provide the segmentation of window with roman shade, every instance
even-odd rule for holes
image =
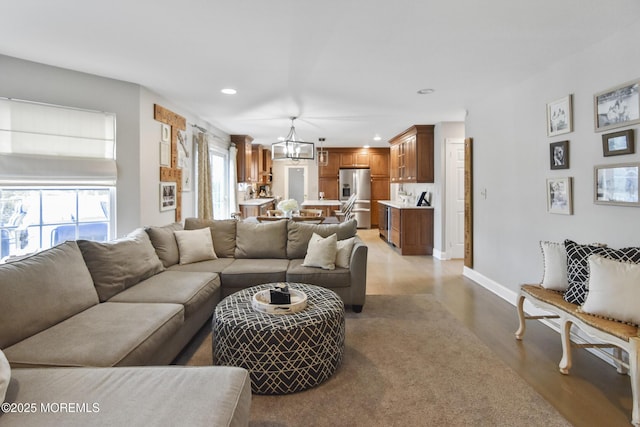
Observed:
[[[79,239],[106,240],[114,235],[115,187],[117,178],[116,157],[116,114],[19,100],[0,98],[0,258],[32,252],[50,247],[67,240]]]

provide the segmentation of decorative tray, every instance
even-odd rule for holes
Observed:
[[[253,295],[252,302],[252,307],[258,311],[271,314],[289,314],[299,312],[303,310],[307,307],[307,296],[304,292],[294,289],[288,288],[291,296],[291,304],[270,304],[270,289],[260,291]]]

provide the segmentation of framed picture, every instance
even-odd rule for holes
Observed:
[[[550,143],[550,169],[569,169],[569,141],[561,141],[559,142]]]
[[[171,146],[169,142],[160,141],[160,166],[166,167],[170,167],[171,165]]]
[[[547,187],[547,209],[549,213],[570,215],[573,214],[572,193],[572,177],[565,177],[563,178],[549,178],[546,183]]]
[[[640,123],[640,106],[639,81],[633,81],[596,94],[594,98],[595,126],[595,131],[600,131]]]
[[[553,136],[568,133],[573,131],[572,114],[572,94],[547,104],[547,136]]]
[[[176,202],[177,184],[174,182],[160,182],[160,211],[172,210],[176,209]]]
[[[611,156],[627,154],[632,154],[635,152],[634,141],[634,132],[632,128],[628,130],[602,135],[603,153],[604,156]]]
[[[626,163],[620,164],[595,166],[594,171],[595,190],[594,193],[594,203],[625,206],[640,206],[638,185],[639,183],[638,179],[640,167],[640,163]]]
[[[189,144],[187,131],[180,130],[177,132],[178,142],[178,167],[182,169],[182,192],[188,192],[192,190],[192,168],[193,159],[192,152],[192,146]]]
[[[161,124],[161,141],[164,142],[169,142],[170,144],[171,134],[171,128],[169,125],[165,124]]]

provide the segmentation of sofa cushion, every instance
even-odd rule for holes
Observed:
[[[199,272],[219,273],[234,262],[234,258],[217,258],[219,259],[202,261],[195,263],[181,265],[179,264],[169,267],[169,271]]]
[[[308,243],[313,233],[315,233],[323,237],[327,237],[335,233],[337,236],[337,240],[342,240],[350,238],[356,235],[357,231],[357,225],[355,220],[350,220],[343,223],[337,224],[313,224],[291,221],[286,221],[288,230],[287,235],[287,257],[290,259],[304,258],[307,252]]]
[[[147,278],[164,270],[163,264],[158,257],[147,233],[142,229],[137,229],[126,237],[108,242],[98,242],[86,240],[78,240],[78,245],[81,250],[86,264],[90,272],[101,302],[106,301],[119,292]]]
[[[148,227],[145,230],[149,236],[152,244],[159,258],[162,262],[165,268],[179,263],[179,249],[174,232],[177,231],[183,230],[182,224],[178,223],[173,223],[171,224],[159,227],[154,226]]]
[[[0,265],[0,348],[5,348],[54,325],[98,303],[98,297],[89,272],[76,242],[68,241],[59,245],[14,262]]]
[[[11,378],[11,368],[9,362],[4,354],[0,348],[0,403],[4,402],[6,394]]]
[[[106,302],[94,306],[62,322],[5,349],[5,353],[13,367],[92,366],[101,367],[139,365],[144,365],[180,328],[184,322],[184,307],[179,304],[145,303],[124,303]]]
[[[640,325],[640,314],[637,309],[637,303],[640,299],[640,264],[612,260],[599,255],[592,255],[588,258],[589,266],[588,290],[585,302],[582,307],[582,311],[591,314],[636,325]]]
[[[587,283],[589,276],[588,259],[590,255],[597,254],[604,256],[611,259],[636,263],[640,263],[640,247],[630,247],[619,249],[614,249],[603,246],[595,245],[582,245],[570,240],[565,240],[565,246],[567,253],[568,279],[568,288],[564,295],[565,301],[580,305],[584,303],[587,289]]]
[[[180,255],[180,264],[183,265],[206,260],[217,259],[210,231],[206,229],[199,229],[195,230],[174,231],[178,244]]]
[[[237,222],[235,258],[239,259],[244,258],[287,258],[287,221],[276,221],[256,224],[245,222]]]
[[[337,238],[336,233],[324,238],[314,233],[313,233],[308,245],[308,250],[302,265],[308,267],[318,267],[324,269],[331,270],[335,269],[335,263],[337,251]]]
[[[289,263],[285,281],[289,282],[310,284],[320,286],[331,289],[336,288],[342,288],[351,286],[351,273],[349,269],[336,267],[334,270],[326,270],[310,267],[302,266],[303,259],[292,259]]]
[[[236,259],[231,265],[223,270],[221,274],[221,281],[223,288],[237,288],[242,289],[260,284],[285,281],[287,269],[289,265],[289,260],[285,259]]]
[[[236,227],[237,221],[232,219],[226,220],[207,220],[195,218],[187,218],[185,221],[185,230],[190,230],[204,228],[208,228],[210,229],[216,254],[220,258],[232,258],[235,256],[236,242]]]
[[[2,414],[0,424],[4,427],[62,426],[67,427],[108,426],[223,426],[236,427],[249,425],[251,398],[251,384],[248,371],[235,367],[220,367],[149,366],[144,368],[134,367],[104,368],[50,368],[45,371],[41,369],[21,369],[14,373],[15,380],[9,388],[15,402],[36,402],[40,409],[40,403],[63,402],[87,402],[90,410],[73,412],[63,411],[9,412]],[[93,404],[99,404],[99,412],[92,412]]]
[[[220,280],[217,273],[163,271],[112,297],[109,302],[165,303],[183,304],[185,310],[185,319],[189,317],[200,309],[205,302],[210,300],[213,294],[217,294],[216,302],[220,300]]]

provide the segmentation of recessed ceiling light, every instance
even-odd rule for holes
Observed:
[[[220,91],[224,94],[231,95],[237,94],[236,93],[238,92],[234,89],[230,88],[225,88]]]
[[[421,89],[417,91],[418,94],[423,95],[427,94],[431,94],[436,91],[435,90],[431,88],[424,88],[426,89]]]
[[[373,138],[374,141],[380,141],[382,139],[379,135],[375,135]]]
[[[363,148],[367,149],[371,147],[369,145],[365,145],[364,144]]]

